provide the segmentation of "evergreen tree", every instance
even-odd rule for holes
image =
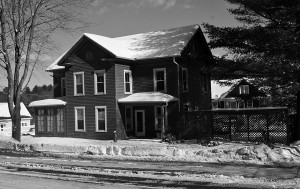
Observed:
[[[222,48],[226,50],[227,54],[221,57],[216,57],[216,66],[212,73],[214,79],[231,79],[245,77],[249,77],[253,78],[256,85],[262,86],[262,90],[271,95],[273,99],[271,106],[288,106],[292,108],[296,106],[297,78],[300,68],[300,49],[299,24],[299,11],[300,1],[296,0],[225,0],[233,6],[229,10],[241,24],[241,26],[235,27],[219,27],[208,24],[203,24],[206,30],[210,39],[209,44],[211,48]]]

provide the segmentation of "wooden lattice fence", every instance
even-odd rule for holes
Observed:
[[[213,140],[243,141],[274,143],[279,143],[286,144],[290,142],[290,126],[288,118],[288,108],[260,108],[238,109],[221,109],[205,111],[181,112],[181,127],[180,134],[181,138],[186,139]]]

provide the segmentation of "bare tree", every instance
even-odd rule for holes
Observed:
[[[1,39],[0,56],[0,68],[4,69],[7,77],[8,89],[9,89],[7,99],[12,122],[12,137],[21,142],[21,127],[20,102],[22,90],[26,87],[29,82],[36,65],[40,63],[40,57],[54,47],[53,46],[52,36],[56,31],[73,31],[76,29],[87,26],[87,22],[83,21],[82,16],[80,13],[82,9],[86,8],[89,3],[89,0],[0,0],[0,29]]]

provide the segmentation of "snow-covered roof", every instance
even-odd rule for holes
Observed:
[[[222,85],[216,81],[214,80],[212,80],[211,83],[211,95],[212,99],[217,99],[221,97],[221,95],[227,92],[231,89],[234,84],[230,85]]]
[[[31,102],[29,105],[29,107],[40,107],[55,106],[63,106],[67,103],[65,101],[57,99],[46,99],[44,100],[40,100]]]
[[[11,116],[9,112],[8,103],[0,103],[0,118],[10,118]],[[22,117],[31,117],[29,118],[33,117],[31,115],[23,103],[21,101],[21,109],[20,113]]]
[[[190,40],[196,32],[196,31],[200,29],[200,25],[192,25],[158,31],[156,31],[126,36],[114,38],[105,37],[100,35],[85,33],[81,36],[75,44],[79,41],[84,37],[88,38],[104,48],[113,54],[118,58],[129,59],[127,60],[146,59],[157,58],[179,56]],[[48,71],[65,68],[58,65],[65,55],[69,53],[72,48],[71,48],[66,52],[64,53],[45,70]]]
[[[175,97],[171,95],[159,92],[142,92],[140,93],[135,93],[126,97],[122,98],[117,101],[120,103],[163,103],[177,101],[179,100]]]

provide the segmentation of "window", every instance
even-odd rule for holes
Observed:
[[[21,123],[22,126],[27,126],[27,123]]]
[[[154,78],[154,91],[159,91],[164,92],[168,91],[166,89],[166,69],[164,68],[157,68],[159,69],[155,69],[153,70]]]
[[[237,102],[233,101],[231,103],[231,108],[237,108]]]
[[[78,73],[74,73],[74,95],[77,96],[84,95],[84,72],[76,72]]]
[[[43,109],[39,109],[37,113],[37,119],[38,129],[37,127],[38,131],[38,132],[42,132],[46,131],[44,129],[44,111]]]
[[[191,110],[190,105],[188,102],[187,103],[183,103],[183,107],[182,105],[183,109],[184,110],[182,111],[187,112]]]
[[[106,77],[105,70],[97,70],[96,72],[95,70],[94,77],[94,84],[95,94],[97,95],[102,94],[106,94]]]
[[[133,126],[132,121],[132,107],[125,107],[125,129],[128,131],[133,129],[132,126]]]
[[[106,106],[96,106],[95,109],[96,126],[96,132],[107,132],[107,119]]]
[[[182,68],[182,82],[183,92],[187,92],[188,90],[188,69],[186,68]]]
[[[240,86],[239,87],[239,94],[249,94],[249,85],[242,85]]]
[[[75,107],[75,131],[85,131],[85,107]]]
[[[54,118],[54,109],[47,109],[47,132],[53,132]]]
[[[203,74],[203,92],[208,92],[208,90],[209,86],[208,88],[209,83],[208,78],[208,74]]]
[[[124,70],[124,90],[125,94],[131,94],[132,92],[132,75],[131,70]]]
[[[218,107],[218,102],[217,101],[213,101],[212,103],[212,107],[213,109],[217,109]]]
[[[61,78],[61,94],[62,96],[66,96],[66,89],[65,78]]]
[[[239,101],[238,104],[238,108],[245,108],[245,102],[243,101]]]
[[[63,109],[57,109],[57,113],[56,117],[57,123],[57,132],[64,132],[64,120]]]
[[[225,103],[225,108],[230,108],[230,102],[228,101],[224,101]]]
[[[155,130],[161,130],[163,125],[163,120],[164,118],[164,122],[165,128],[167,124],[166,113],[166,108],[164,107],[159,106],[155,106]]]
[[[247,100],[247,107],[249,108],[253,107],[253,100]]]

